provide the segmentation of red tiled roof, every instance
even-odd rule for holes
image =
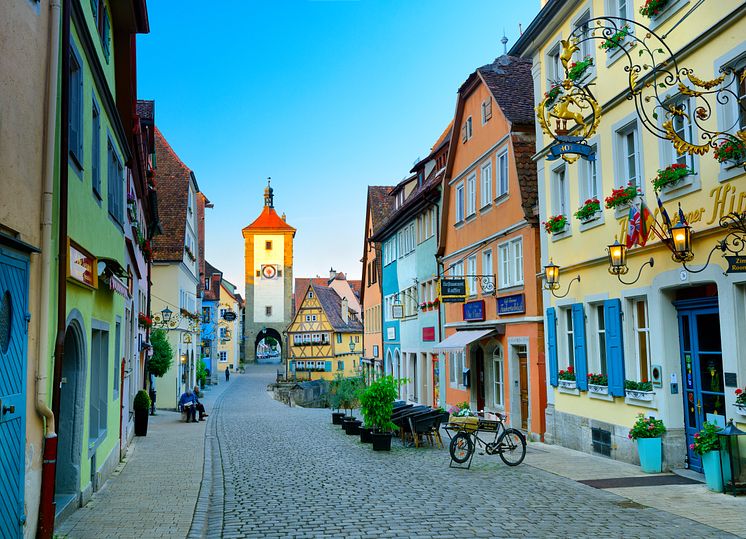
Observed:
[[[533,79],[531,74],[532,60],[509,56],[500,56],[492,63],[477,69],[506,118],[513,124],[528,125],[534,126],[535,117],[533,99]]]
[[[371,216],[371,224],[373,230],[377,229],[380,225],[394,209],[395,201],[394,197],[389,196],[394,186],[368,186],[368,194]]]
[[[259,217],[242,230],[256,229],[263,230],[269,229],[274,230],[287,230],[295,233],[296,229],[291,226],[277,214],[274,208],[269,206],[265,205]]]
[[[166,140],[160,131],[156,126],[155,130],[156,148],[156,167],[154,171],[155,182],[158,199],[158,208],[162,234],[155,236],[151,242],[154,261],[181,261],[184,253],[186,220],[189,184],[193,173],[180,159]]]
[[[314,285],[327,286],[328,278],[316,277],[314,278],[295,278],[294,283],[294,311],[297,312],[302,303],[309,285],[312,281]]]

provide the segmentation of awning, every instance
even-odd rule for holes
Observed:
[[[467,345],[493,333],[495,329],[485,329],[481,330],[470,330],[458,331],[433,347],[434,350],[449,351],[454,352],[459,351],[463,351]]]

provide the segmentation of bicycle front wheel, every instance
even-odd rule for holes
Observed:
[[[526,441],[524,435],[518,430],[513,428],[509,428],[500,436],[497,443],[499,455],[505,464],[509,466],[516,466],[524,460],[526,452]]]
[[[459,432],[452,438],[450,445],[450,455],[452,460],[458,464],[462,464],[470,458],[474,450],[474,444],[470,435],[464,432]]]

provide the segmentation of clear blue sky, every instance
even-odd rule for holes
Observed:
[[[156,100],[156,122],[179,156],[194,171],[201,189],[215,205],[206,216],[206,256],[233,283],[243,288],[243,242],[240,230],[259,215],[266,176],[272,176],[277,212],[286,212],[288,222],[298,229],[295,241],[295,276],[325,275],[331,266],[358,279],[361,273],[366,186],[396,184],[406,175],[416,158],[425,156],[453,115],[457,88],[474,69],[502,54],[501,38],[504,30],[511,46],[517,38],[519,22],[525,29],[539,10],[539,0],[235,0],[218,9],[203,1],[149,0],[150,35],[138,37],[139,98]]]

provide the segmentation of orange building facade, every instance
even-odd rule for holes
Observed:
[[[476,69],[459,89],[451,145],[443,183],[443,215],[438,252],[442,278],[465,278],[466,296],[463,303],[442,303],[444,318],[444,338],[438,346],[444,368],[441,378],[448,406],[467,401],[472,409],[506,414],[513,426],[521,428],[535,439],[541,439],[545,430],[546,384],[541,296],[537,277],[540,257],[536,167],[531,158],[535,144],[532,96],[531,62],[503,55],[493,63]]]

